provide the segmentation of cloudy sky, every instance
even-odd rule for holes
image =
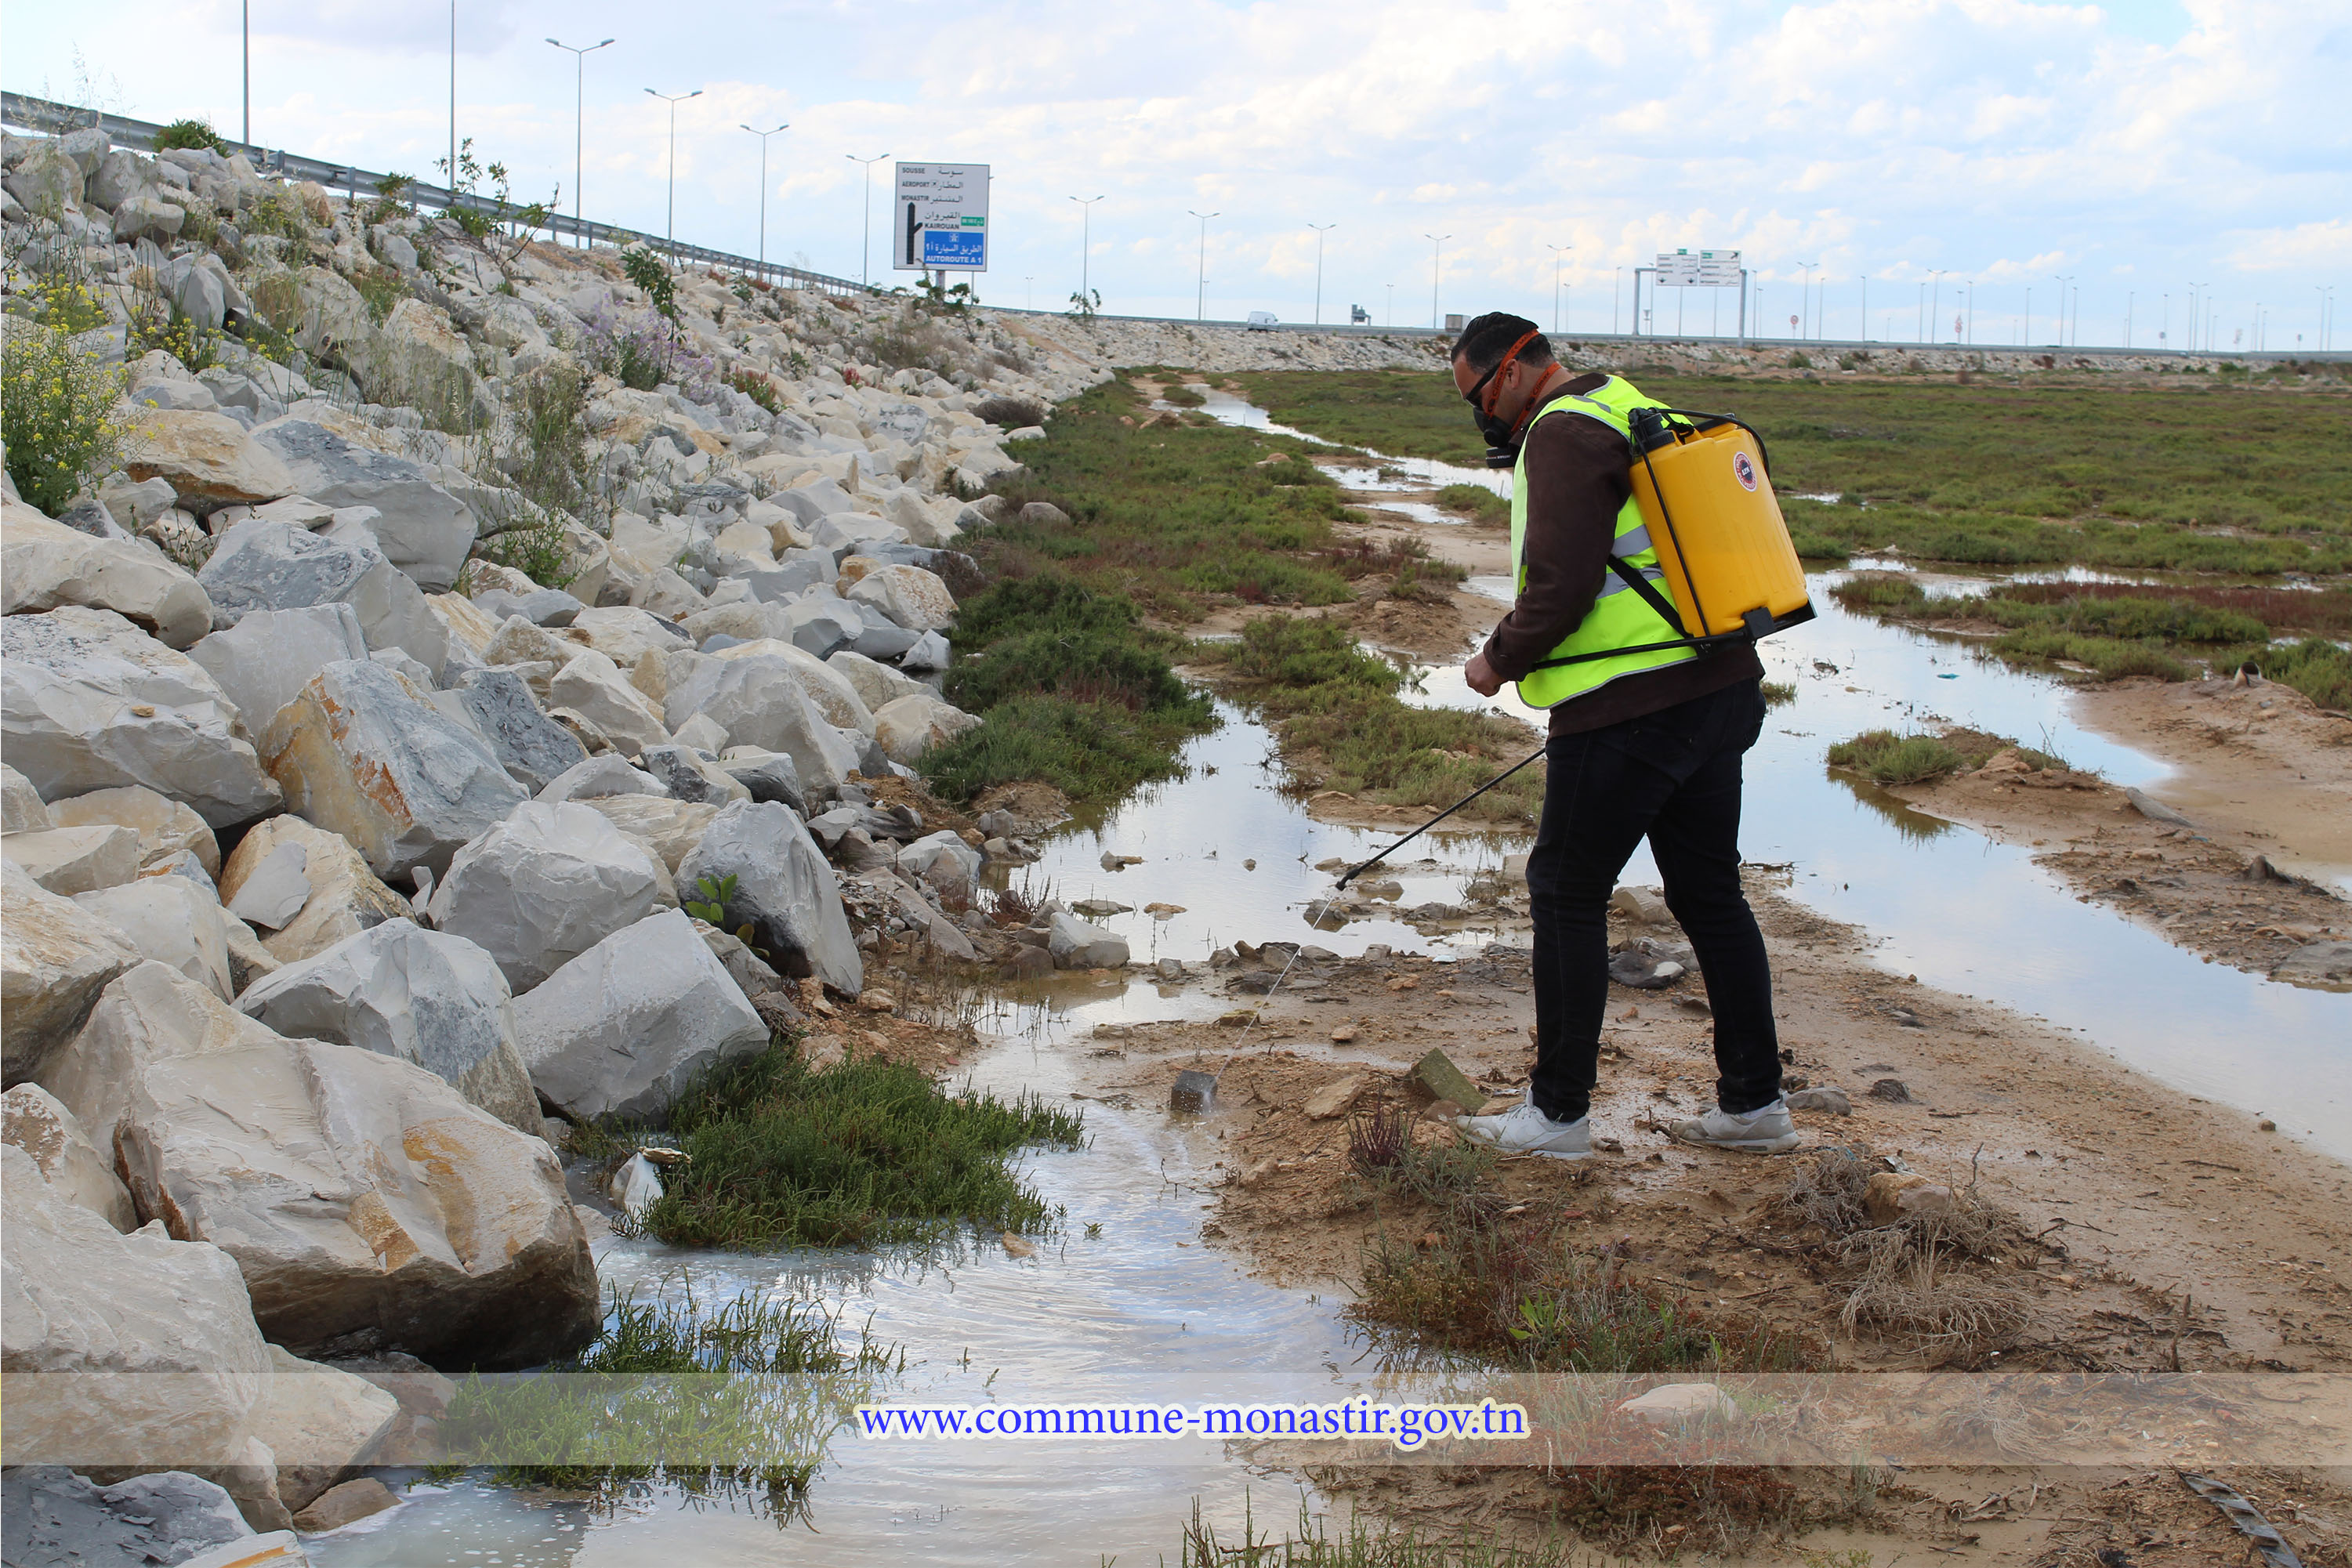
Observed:
[[[2184,342],[2194,286],[2218,347],[2252,339],[2259,307],[2269,348],[2316,347],[2322,287],[2352,279],[2352,0],[2121,0],[2105,6],[2020,0],[1824,0],[1819,4],[1595,0],[1286,0],[1115,5],[1076,0],[677,0],[656,8],[596,0],[457,0],[457,129],[515,172],[518,193],[573,201],[574,57],[548,45],[617,41],[586,59],[584,193],[590,216],[660,232],[666,220],[669,109],[645,93],[702,91],[677,110],[675,215],[678,238],[749,254],[760,246],[760,141],[740,127],[792,126],[769,141],[767,253],[841,276],[860,272],[862,172],[853,157],[988,162],[993,169],[990,303],[1059,307],[1081,280],[1080,198],[1096,196],[1087,270],[1108,311],[1192,315],[1204,247],[1208,315],[1314,312],[1318,224],[1324,224],[1323,319],[1360,303],[1380,321],[1424,326],[1440,311],[1510,308],[1575,332],[1631,323],[1631,269],[1674,247],[1739,248],[1757,275],[1761,318],[1790,330],[1868,336],[1915,340],[1933,288],[1935,333],[1988,342],[2054,341],[2063,277],[2079,342]],[[254,140],[361,166],[429,174],[449,134],[449,7],[435,0],[251,0]],[[239,125],[237,0],[89,0],[11,7],[4,84],[153,120],[202,114],[232,136]],[[1667,290],[1652,320],[1660,330],[1731,329],[1738,291]]]

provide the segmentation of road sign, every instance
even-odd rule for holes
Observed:
[[[1741,282],[1741,253],[1735,250],[1680,250],[1656,255],[1656,283],[1667,287],[1738,287]]]
[[[896,163],[893,218],[894,270],[949,269],[986,271],[990,175],[988,164]]]

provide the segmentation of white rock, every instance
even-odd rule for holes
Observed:
[[[75,896],[77,904],[130,937],[144,958],[166,964],[226,999],[235,995],[226,930],[219,904],[188,879],[173,876],[144,878]]]
[[[344,542],[285,523],[250,517],[233,526],[220,538],[198,577],[222,615],[235,621],[256,610],[287,610],[339,602],[348,603],[357,617],[370,651],[397,646],[431,669],[439,670],[448,660],[448,633],[415,583],[367,542]],[[254,727],[266,726],[270,716],[263,713],[253,719]]]
[[[678,745],[700,751],[715,753],[726,749],[730,741],[723,728],[706,716],[697,714],[689,717],[674,734],[673,738]]]
[[[209,877],[217,877],[221,861],[216,839],[208,824],[188,806],[138,786],[128,786],[58,800],[48,808],[52,821],[58,827],[81,827],[109,824],[130,828],[138,835],[141,867],[150,867],[184,852],[193,854]]]
[[[166,1216],[175,1236],[218,1242],[236,1260],[252,1297],[254,1318],[272,1341],[298,1352],[352,1335],[441,1364],[492,1370],[532,1364],[574,1350],[593,1335],[599,1316],[594,1266],[552,1150],[473,1106],[434,1073],[405,1061],[355,1048],[300,1040],[242,1045],[152,1062],[138,1074],[117,1136],[121,1166],[141,1214]]]
[[[644,794],[615,794],[585,800],[582,802],[611,821],[622,832],[644,844],[673,876],[686,856],[690,853],[719,812],[719,807]]]
[[[57,1196],[79,1204],[107,1219],[119,1233],[130,1233],[138,1224],[130,1195],[114,1172],[112,1160],[94,1146],[71,1112],[38,1084],[19,1083],[0,1095],[0,1140],[27,1154]]]
[[[57,825],[38,792],[29,780],[12,768],[0,763],[0,834],[46,830]]]
[[[257,427],[251,438],[280,459],[301,494],[334,508],[370,507],[380,514],[371,526],[386,558],[429,592],[442,592],[451,588],[477,537],[477,519],[466,504],[433,480],[418,464],[354,444],[322,423],[290,415]]]
[[[731,744],[790,755],[803,786],[820,798],[831,796],[859,765],[860,752],[842,732],[824,721],[810,703],[793,666],[778,656],[702,663],[671,690],[665,713],[672,723],[682,723],[694,714],[705,715],[724,729]]]
[[[1051,917],[1048,948],[1059,968],[1118,968],[1129,961],[1129,948],[1126,941],[1113,933],[1082,920],[1066,911],[1056,911]]]
[[[846,675],[819,658],[791,643],[769,639],[721,650],[712,657],[723,662],[750,657],[780,658],[822,718],[839,730],[868,736],[873,735],[875,716]]]
[[[660,779],[673,799],[722,807],[753,798],[750,789],[700,754],[680,744],[649,747],[639,756],[646,769]],[[705,723],[699,715],[688,724]]]
[[[39,1084],[73,1113],[95,1145],[111,1151],[121,1117],[131,1102],[131,1088],[147,1064],[177,1057],[277,1040],[273,1031],[235,1011],[212,990],[162,962],[142,962],[108,986],[80,1030],[52,1059],[38,1076]]]
[[[1663,1384],[1616,1406],[1615,1413],[1658,1425],[1673,1425],[1693,1420],[1736,1418],[1740,1412],[1736,1402],[1718,1386],[1706,1383]]]
[[[624,605],[586,609],[575,617],[572,629],[587,633],[593,646],[622,668],[633,668],[646,653],[667,653],[690,649],[690,640],[669,630],[646,611]]]
[[[981,852],[968,845],[952,831],[942,830],[910,842],[898,852],[898,863],[900,872],[918,878],[941,894],[970,897],[984,862]]]
[[[646,747],[666,744],[671,739],[660,709],[624,675],[612,658],[593,649],[583,651],[562,666],[550,685],[552,701],[583,714],[625,755],[635,755]]]
[[[551,663],[560,668],[589,646],[582,641],[538,625],[519,613],[508,616],[480,650],[483,663],[496,667],[538,663]]]
[[[289,809],[352,841],[380,877],[405,876],[420,864],[439,873],[458,847],[499,821],[527,798],[477,733],[452,721],[407,681],[373,663],[348,661],[329,665],[277,715],[261,737],[261,752],[272,775],[284,787]]]
[[[286,966],[244,992],[236,1006],[279,1034],[348,1045],[411,1061],[435,1073],[473,1103],[523,1133],[541,1136],[542,1122],[515,1042],[510,988],[490,953],[461,936],[425,929],[409,920],[396,920],[357,934],[310,958]]]
[[[331,663],[368,658],[369,647],[355,610],[350,603],[337,601],[282,610],[247,610],[232,627],[205,636],[187,650],[190,658],[207,670],[244,717],[248,730],[257,734],[316,674]]]
[[[565,964],[616,931],[653,914],[664,870],[649,851],[588,805],[530,802],[457,852],[430,900],[431,917],[438,930],[467,938],[489,953],[517,996],[530,991]]]
[[[228,909],[239,919],[260,930],[278,931],[291,924],[308,902],[314,889],[303,872],[309,856],[303,844],[297,840],[279,842],[246,874]]]
[[[877,718],[881,710],[892,702],[907,696],[937,696],[929,687],[887,664],[845,648],[831,654],[824,663],[848,681],[866,706]]]
[[[932,747],[946,744],[981,726],[981,718],[957,708],[927,690],[894,700],[875,715],[875,737],[894,762],[911,767]]]
[[[170,483],[182,507],[201,515],[225,505],[267,502],[293,493],[299,488],[290,472],[273,452],[255,442],[238,421],[214,411],[159,409],[142,413],[131,425],[124,443],[121,467],[134,482],[161,478]]]
[[[677,872],[682,889],[736,876],[737,888],[725,911],[730,930],[747,920],[756,927],[755,946],[766,948],[770,965],[793,978],[813,976],[851,995],[863,988],[862,963],[841,903],[837,878],[798,815],[784,804],[746,802],[722,808]]]
[[[243,903],[247,885],[275,856],[290,847],[301,850],[300,876],[311,890],[298,912],[261,941],[269,954],[283,964],[312,956],[362,930],[413,913],[407,901],[376,877],[359,851],[339,834],[291,815],[281,815],[254,826],[226,860],[218,885],[233,915]],[[295,890],[291,883],[280,883],[278,904]],[[255,896],[264,901],[268,883]]]
[[[140,844],[135,831],[110,824],[26,831],[0,837],[0,856],[51,894],[70,896],[130,882],[138,875]]]
[[[48,800],[130,784],[142,785],[192,806],[214,828],[236,825],[278,809],[281,793],[266,774],[234,706],[202,666],[152,639],[111,612],[67,607],[41,614],[10,615],[0,625],[0,730],[9,761]]]
[[[716,1062],[763,1048],[769,1030],[684,914],[667,909],[615,933],[562,967],[515,1004],[518,1033],[535,1086],[575,1123],[612,1114],[648,1120],[657,1118],[689,1078]]]
[[[845,596],[853,601],[870,604],[901,626],[919,632],[940,630],[953,625],[957,604],[941,578],[921,568],[902,564],[887,566],[866,574],[852,586]]]
[[[28,509],[10,507],[0,522],[0,598],[8,615],[46,611],[68,604],[117,612],[171,648],[184,648],[208,632],[212,622],[212,601],[195,578],[144,543],[100,538],[38,517]]]
[[[651,773],[630,764],[617,755],[608,754],[587,759],[563,771],[540,791],[537,799],[543,803],[557,804],[571,800],[589,800],[606,796],[640,794],[667,797],[667,786]]]

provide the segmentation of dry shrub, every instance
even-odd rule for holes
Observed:
[[[1042,425],[1047,412],[1045,405],[1035,400],[1010,394],[997,394],[987,398],[973,405],[971,411],[980,420],[1010,430]]]

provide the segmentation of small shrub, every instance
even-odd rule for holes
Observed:
[[[1767,680],[1761,684],[1761,692],[1769,710],[1794,704],[1799,696],[1795,683]]]
[[[621,258],[625,274],[631,283],[646,294],[650,308],[657,314],[674,322],[677,317],[675,298],[675,279],[666,263],[656,254],[642,245],[623,250]]]
[[[298,204],[280,191],[271,191],[245,209],[240,223],[241,232],[247,236],[272,235],[296,240],[307,238],[309,225]]]
[[[1237,643],[1208,645],[1202,652],[1218,656],[1237,674],[1286,687],[1306,688],[1338,683],[1371,692],[1392,693],[1402,685],[1402,675],[1391,663],[1361,649],[1346,622],[1282,617],[1247,622]]]
[[[127,334],[133,357],[160,349],[180,361],[193,375],[220,363],[222,331],[196,323],[175,303],[150,296],[131,310]]]
[[[1812,368],[1812,362],[1810,357],[1801,350],[1790,352],[1786,366],[1790,369],[1806,370]]]
[[[723,382],[729,387],[747,396],[772,415],[782,412],[782,401],[773,382],[766,374],[746,369],[727,371]]]
[[[1827,756],[1831,766],[1855,771],[1881,785],[1903,785],[1929,782],[1967,768],[1967,759],[1957,748],[1937,737],[1917,734],[1899,737],[1890,730],[1877,729],[1832,746]]]
[[[209,151],[225,155],[230,152],[230,145],[215,130],[207,119],[182,119],[166,124],[157,134],[152,144],[156,152],[180,149]]]
[[[22,315],[69,337],[107,325],[110,319],[99,296],[85,278],[70,271],[58,271],[42,277],[18,296]]]
[[[1435,504],[1444,508],[1466,514],[1478,522],[1491,526],[1506,526],[1510,520],[1511,503],[1485,486],[1470,484],[1452,484],[1440,488],[1434,497]]]
[[[989,397],[973,405],[971,411],[978,419],[1006,429],[1022,429],[1043,424],[1048,412],[1045,404],[1033,399],[1007,394],[997,394]]]
[[[1184,408],[1199,408],[1205,404],[1206,397],[1196,386],[1180,382],[1168,385],[1161,393],[1162,400],[1172,405]]]
[[[0,439],[5,439],[7,473],[25,501],[52,517],[65,508],[91,479],[112,469],[129,428],[115,410],[127,387],[127,372],[76,348],[63,332],[37,323],[5,321],[5,355],[0,355]]]

